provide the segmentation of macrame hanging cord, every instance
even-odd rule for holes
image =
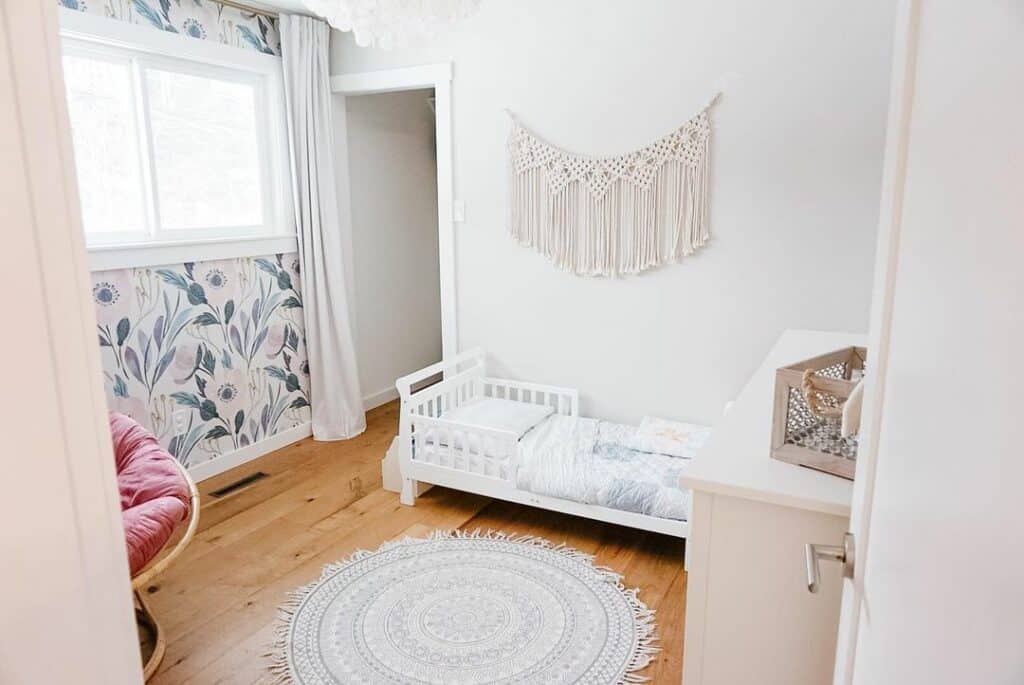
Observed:
[[[510,111],[512,126],[508,139],[510,203],[509,232],[519,244],[537,249],[559,267],[578,275],[613,276],[636,273],[679,260],[701,248],[709,239],[708,202],[710,126],[708,112],[717,99],[715,95],[700,112],[671,133],[641,149],[620,156],[596,157],[570,153],[551,145],[526,129]]]

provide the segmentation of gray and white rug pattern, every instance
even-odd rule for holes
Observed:
[[[654,613],[639,600],[636,590],[625,590],[617,573],[594,565],[590,555],[537,538],[504,535],[437,531],[428,539],[405,538],[326,567],[319,580],[294,592],[284,609],[271,666],[280,683],[296,685],[357,684],[448,685],[569,683],[615,685],[645,681],[640,673],[655,653]]]

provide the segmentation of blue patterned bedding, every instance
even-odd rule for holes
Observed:
[[[530,430],[520,441],[516,487],[540,494],[669,519],[689,520],[692,492],[679,486],[679,479],[691,463],[691,459],[640,450],[636,427],[591,419],[553,415]]]

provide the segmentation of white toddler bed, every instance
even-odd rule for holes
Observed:
[[[679,486],[679,478],[691,460],[659,453],[638,443],[635,427],[578,417],[578,390],[487,377],[484,351],[476,349],[399,379],[396,383],[401,399],[399,450],[403,504],[414,505],[419,481],[649,531],[686,538],[689,529],[690,493]],[[442,375],[442,380],[415,392],[412,387]]]

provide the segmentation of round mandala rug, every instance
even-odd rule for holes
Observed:
[[[648,665],[654,652],[654,613],[637,598],[637,590],[624,589],[616,572],[594,566],[590,555],[534,537],[437,531],[428,539],[406,539],[388,543],[373,552],[361,551],[342,562],[326,566],[319,580],[294,592],[284,610],[271,665],[281,683],[300,685],[342,684],[465,685],[508,683],[580,683],[592,685],[615,685],[645,681],[637,672]]]

